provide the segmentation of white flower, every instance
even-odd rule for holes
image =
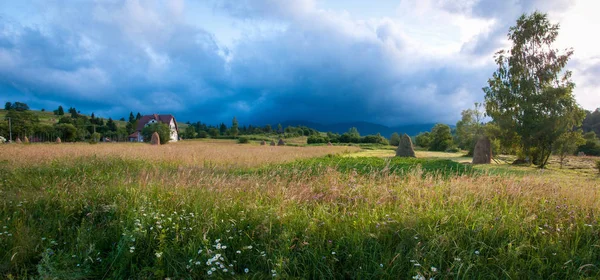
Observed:
[[[457,261],[461,261],[461,258],[457,257],[455,257],[454,260]]]
[[[480,253],[477,249],[474,253],[477,255],[481,254]]]
[[[337,253],[334,251],[330,254],[335,255]]]
[[[249,271],[248,267],[247,269],[246,267],[244,270],[245,273],[248,273]]]
[[[241,254],[241,251],[239,250],[235,252],[238,254]]]
[[[432,266],[431,269],[432,272],[437,272],[437,268]]]
[[[221,271],[223,271],[225,273],[229,270],[225,268]]]
[[[157,258],[161,258],[163,253],[161,252],[156,252],[155,255]]]
[[[201,254],[202,253],[202,249],[200,249],[199,251],[198,249],[198,254]]]
[[[250,244],[250,246],[245,247],[248,249],[252,249],[253,248]]]
[[[382,264],[380,264],[380,266],[382,269],[384,265]]]
[[[207,270],[207,274],[210,275],[213,273],[210,269],[208,272]]]
[[[130,252],[133,253],[135,249],[135,246],[131,246],[130,248]]]
[[[212,267],[211,269],[212,271],[216,271],[216,268]]]

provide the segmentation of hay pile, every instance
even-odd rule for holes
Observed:
[[[55,142],[58,144],[60,144],[62,142],[60,138],[61,137],[57,137]]]
[[[491,142],[488,137],[482,136],[477,142],[475,146],[473,155],[473,159],[472,163],[475,164],[489,164],[491,163],[492,155]]]
[[[285,146],[285,141],[284,143],[283,139],[280,138],[277,144],[277,146]]]
[[[157,132],[155,132],[152,134],[151,141],[151,145],[160,145],[160,137]]]
[[[26,136],[24,136],[24,138],[23,143],[27,143],[26,144],[30,143],[29,138]]]
[[[21,144],[22,142],[20,138],[18,136],[15,141],[16,144]]]
[[[262,140],[260,145],[262,146],[266,145],[266,141],[264,140]]]
[[[331,142],[329,142],[328,141],[327,146],[333,146]]]
[[[276,146],[276,143],[272,140],[271,139],[270,146]]]
[[[406,134],[404,134],[400,140],[400,142],[396,151],[396,156],[399,157],[416,157],[414,150],[414,149],[411,138]]]

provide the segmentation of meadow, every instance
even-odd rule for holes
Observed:
[[[585,168],[586,160],[571,158],[569,167],[562,170],[553,165],[546,171],[499,164],[488,166],[466,166],[460,154],[417,152],[418,159],[389,159],[391,149],[364,149],[340,146],[274,147],[251,144],[241,145],[231,141],[184,141],[161,146],[128,143],[114,144],[56,144],[0,145],[0,277],[10,279],[40,278],[47,279],[261,279],[272,278],[295,279],[600,279],[600,176]]]

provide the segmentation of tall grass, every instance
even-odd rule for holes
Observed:
[[[28,166],[0,162],[0,262],[1,277],[64,279],[97,278],[125,279],[130,278],[291,278],[314,278],[407,279],[411,278],[460,279],[495,278],[536,279],[600,278],[600,187],[596,179],[569,180],[565,178],[476,176],[463,173],[450,176],[425,170],[422,165],[403,172],[361,172],[354,168],[336,168],[328,166],[316,174],[312,168],[293,168],[300,165],[280,166],[288,172],[234,172],[209,165],[184,165],[171,161],[129,160],[112,156],[92,156]]]

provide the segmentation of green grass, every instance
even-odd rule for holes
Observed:
[[[332,156],[279,165],[272,170],[285,169],[289,172],[232,172],[228,170],[215,170],[209,166],[180,166],[170,163],[87,157],[70,162],[27,167],[13,167],[0,162],[0,230],[0,277],[59,279],[160,279],[229,278],[233,277],[259,279],[276,277],[287,279],[410,279],[417,275],[439,279],[593,279],[600,277],[600,218],[597,214],[598,206],[580,196],[569,198],[558,188],[554,192],[536,191],[552,183],[532,179],[522,186],[517,179],[498,176],[468,176],[469,169],[447,160],[363,158],[357,159]],[[426,175],[413,172],[418,164]],[[571,187],[575,192],[583,186],[574,183]],[[592,194],[598,192],[597,186],[589,189]]]

